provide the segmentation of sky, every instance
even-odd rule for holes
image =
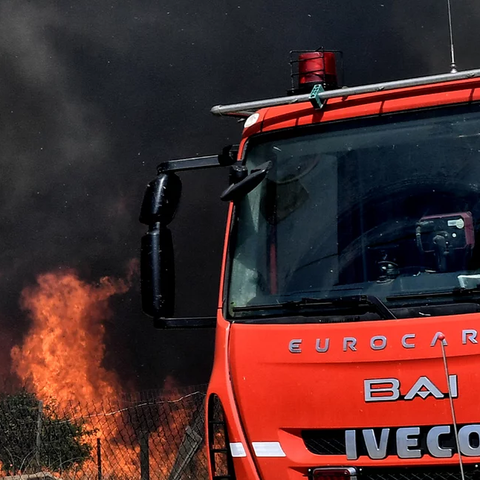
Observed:
[[[241,126],[233,119],[212,117],[210,106],[284,95],[290,84],[288,59],[290,50],[323,47],[344,51],[344,83],[350,86],[450,71],[450,54],[446,0],[316,0],[276,1],[176,0],[2,0],[0,4],[0,141],[1,147],[0,234],[0,320],[1,372],[8,370],[10,348],[22,341],[32,320],[20,304],[21,292],[42,273],[74,269],[83,280],[96,283],[102,276],[125,277],[130,260],[138,258],[140,239],[145,229],[137,220],[145,186],[155,176],[157,163],[168,159],[213,154],[240,138]],[[113,315],[106,323],[106,363],[129,378],[139,388],[157,388],[169,376],[186,385],[207,382],[213,356],[214,331],[156,331],[140,309],[138,276],[128,292],[112,300]],[[218,197],[228,183],[226,171],[206,174],[185,173],[182,203],[174,226],[178,280],[177,301],[179,314],[215,314],[226,209]],[[451,0],[457,65],[460,70],[478,67],[480,5],[474,0]]]

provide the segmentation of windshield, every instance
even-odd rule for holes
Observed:
[[[228,283],[228,315],[235,318],[320,313],[325,310],[331,317],[341,306],[342,297],[348,299],[345,306],[349,312],[355,311],[354,304],[366,307],[379,301],[398,316],[413,316],[411,309],[404,312],[398,310],[406,307],[460,303],[452,296],[461,289],[475,289],[480,281],[480,252],[477,228],[480,215],[480,108],[476,105],[401,114],[297,129],[281,134],[262,134],[251,140],[246,156],[248,172],[266,162],[272,162],[265,180],[236,204],[230,247],[231,268]],[[437,308],[436,314],[447,314],[450,310]]]

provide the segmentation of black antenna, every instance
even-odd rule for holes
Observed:
[[[453,39],[452,17],[451,12],[451,4],[450,0],[447,0],[448,15],[449,27],[450,45],[451,61],[451,72],[449,73],[457,73],[457,68],[455,62],[454,44]]]

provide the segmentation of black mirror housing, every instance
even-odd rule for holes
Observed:
[[[141,288],[142,308],[145,313],[153,318],[154,326],[161,329],[172,328],[214,328],[216,324],[216,317],[175,317],[175,277],[174,252],[172,236],[168,226],[173,219],[179,204],[182,186],[180,178],[173,172],[177,171],[201,169],[221,166],[219,162],[218,156],[207,156],[167,161],[158,166],[158,176],[148,184],[143,200],[139,219],[141,223],[148,225],[148,231],[141,239]],[[224,160],[226,164],[233,163],[232,159],[234,155],[231,148],[227,148]]]
[[[141,278],[142,308],[145,313],[155,318],[168,317],[174,314],[175,283],[174,254],[172,236],[167,226],[172,221],[179,203],[181,192],[181,181],[179,177],[171,172],[159,174],[156,179],[149,183],[146,190],[141,208],[140,221],[149,226],[148,232],[142,237],[141,246]]]
[[[144,197],[139,218],[140,222],[144,224],[149,225],[159,222],[164,226],[168,225],[173,219],[178,206],[181,194],[182,185],[179,177],[172,172],[159,174],[153,181],[148,184]]]
[[[141,245],[141,281],[142,309],[146,314],[155,318],[168,317],[173,316],[174,312],[175,288],[175,279],[174,256],[172,236],[170,230],[157,224],[154,228],[150,229],[142,238]]]

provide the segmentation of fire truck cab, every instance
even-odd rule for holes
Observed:
[[[300,56],[299,81],[302,91],[276,99],[214,107],[213,113],[246,118],[238,153],[228,148],[218,157],[205,157],[167,162],[159,166],[159,175],[147,188],[140,219],[150,227],[142,242],[142,292],[144,309],[161,328],[216,325],[215,361],[207,396],[207,441],[212,479],[440,480],[480,478],[480,346],[478,342],[480,310],[480,69],[349,88],[336,87],[334,53],[321,50]],[[188,168],[207,167],[220,164],[231,167],[231,184],[221,197],[230,203],[218,308],[216,318],[173,319],[173,245],[168,228],[180,196],[180,182],[174,171]]]

